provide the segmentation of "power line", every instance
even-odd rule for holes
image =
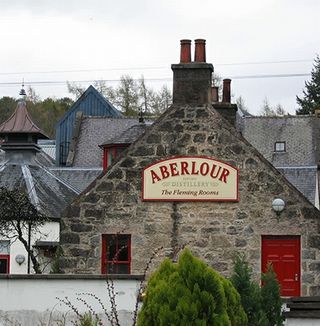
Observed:
[[[280,78],[297,77],[301,77],[310,76],[310,73],[305,74],[307,73],[293,74],[269,74],[255,75],[231,76],[230,79],[251,79],[268,78]]]
[[[70,73],[90,72],[111,71],[122,71],[145,70],[150,70],[169,69],[169,66],[143,66],[141,67],[123,67],[103,68],[81,69],[60,70],[42,71],[31,71],[9,72],[0,72],[0,75],[18,75],[39,74],[47,74]],[[247,65],[254,65],[277,64],[297,63],[302,62],[313,62],[309,59],[297,59],[295,60],[288,60],[266,61],[243,62],[219,63],[215,63],[214,66],[226,66]]]
[[[310,73],[294,73],[290,74],[272,74],[240,75],[230,76],[231,79],[254,79],[275,78],[284,78],[301,77],[305,77],[310,76]],[[66,85],[67,81],[50,81],[35,81],[25,82],[25,85],[32,86],[49,86],[56,85],[54,86],[62,85]],[[121,79],[102,79],[96,80],[90,79],[92,80],[79,80],[69,81],[72,83],[81,83],[85,84],[88,83],[92,83],[96,81],[107,82],[119,82]],[[14,87],[22,85],[20,82],[0,82],[0,87]],[[165,78],[145,78],[145,81],[156,82],[160,81],[158,82],[172,81],[172,78],[167,77]],[[134,79],[136,81],[140,79]]]
[[[239,65],[251,65],[270,64],[276,64],[289,63],[308,62],[312,62],[312,60],[306,59],[298,59],[296,60],[287,60],[269,61],[261,61],[251,62],[233,63],[217,63],[213,65],[218,66],[222,66]]]

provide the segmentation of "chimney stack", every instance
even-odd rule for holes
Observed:
[[[196,39],[195,42],[195,54],[194,61],[197,62],[206,62],[206,55],[205,42],[207,42],[203,39]]]
[[[211,89],[213,66],[210,64],[206,63],[205,40],[201,39],[195,40],[195,60],[191,62],[191,41],[184,39],[180,41],[181,48],[180,53],[180,64],[173,64],[171,67],[173,71],[173,104],[194,104],[199,105],[211,103]]]
[[[180,57],[180,63],[190,63],[191,61],[191,40],[190,40],[185,39],[180,41],[181,46]]]
[[[223,97],[222,102],[226,103],[230,103],[231,101],[231,91],[230,87],[231,83],[231,79],[224,79],[223,82]]]
[[[237,105],[235,104],[231,104],[231,89],[230,87],[231,83],[231,79],[224,79],[223,82],[223,89],[222,102],[217,101],[215,102],[213,97],[213,106],[217,112],[218,112],[227,120],[233,125],[235,126],[236,124],[236,119]]]

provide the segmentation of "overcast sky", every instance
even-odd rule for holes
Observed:
[[[50,96],[59,97],[68,96],[66,81],[87,81],[101,79],[108,80],[110,85],[114,85],[121,75],[129,74],[136,78],[144,75],[148,85],[156,89],[166,82],[171,88],[172,80],[171,63],[179,63],[180,39],[189,39],[204,38],[207,42],[207,61],[213,64],[216,72],[224,78],[232,78],[232,92],[235,97],[242,96],[250,112],[258,115],[265,97],[273,105],[281,104],[287,112],[294,113],[297,107],[295,96],[301,95],[307,76],[269,77],[276,75],[292,75],[309,74],[316,54],[320,52],[320,0],[226,0],[222,1],[210,0],[157,0],[120,0],[116,1],[102,0],[0,0],[1,7],[0,20],[0,37],[2,44],[0,54],[0,96],[18,96],[23,77],[26,85],[31,85],[42,98]],[[260,77],[268,74],[268,78]]]

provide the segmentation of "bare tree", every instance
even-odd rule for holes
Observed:
[[[31,246],[31,234],[38,232],[40,227],[46,222],[46,217],[38,211],[36,207],[31,203],[26,193],[18,190],[10,190],[0,187],[0,237],[14,241],[18,240],[22,243],[30,258],[35,273],[41,274],[41,269],[36,254]]]
[[[84,87],[81,85],[74,82],[71,82],[67,81],[67,85],[68,91],[70,94],[74,95],[76,99],[80,98],[80,97],[85,91],[85,87]]]
[[[287,114],[287,113],[279,103],[276,107],[271,106],[267,98],[265,98],[263,102],[263,104],[260,113],[263,116],[282,116]]]

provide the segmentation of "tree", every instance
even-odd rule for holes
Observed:
[[[262,279],[263,285],[261,291],[261,296],[262,300],[261,303],[264,311],[268,319],[269,325],[282,326],[284,319],[282,315],[282,300],[280,296],[280,287],[271,263],[269,263],[267,267],[266,273],[262,275]]]
[[[26,100],[33,103],[34,104],[35,104],[41,101],[41,99],[39,95],[35,93],[37,92],[30,86],[29,86],[27,90],[27,93]]]
[[[0,123],[1,123],[7,120],[11,115],[14,111],[17,106],[17,100],[11,97],[9,97],[5,96],[5,97],[0,98]]]
[[[139,86],[138,84],[139,90],[139,96],[141,100],[140,109],[143,110],[144,114],[146,115],[150,114],[153,110],[153,105],[157,104],[156,103],[155,98],[156,95],[152,89],[148,88],[147,87],[145,83],[144,76],[142,76],[139,81]]]
[[[38,232],[40,227],[44,224],[47,219],[37,209],[30,201],[26,193],[18,190],[10,190],[0,187],[0,237],[14,241],[18,240],[22,243],[31,260],[35,273],[41,274],[40,264],[38,262],[36,254],[30,244],[30,235]]]
[[[267,98],[265,98],[263,102],[263,104],[260,113],[263,116],[282,116],[287,114],[286,112],[281,105],[282,104],[278,104],[276,107],[272,107],[269,102]]]
[[[172,104],[172,97],[171,92],[165,84],[158,92],[147,86],[147,85],[143,76],[137,81],[131,75],[122,75],[119,84],[117,87],[108,86],[104,80],[97,80],[93,82],[93,86],[109,101],[116,107],[120,109],[125,116],[137,116],[142,109],[144,116],[158,116],[166,110]],[[69,93],[73,94],[77,99],[81,96],[85,90],[85,88],[79,84],[67,82],[68,89]]]
[[[71,82],[67,81],[67,84],[68,92],[75,96],[76,100],[85,92],[85,87],[81,86],[83,85],[78,84],[75,82]]]
[[[240,96],[236,99],[236,103],[239,111],[240,110],[245,116],[249,116],[252,114],[250,114],[248,109],[242,96]]]
[[[116,96],[115,103],[126,116],[137,116],[139,112],[139,90],[138,86],[136,82],[130,75],[125,75],[120,77],[120,84],[116,90]]]
[[[272,268],[271,264],[268,265],[267,272],[261,276],[263,286],[260,289],[259,283],[252,279],[252,271],[247,262],[244,255],[239,254],[235,256],[233,272],[231,277],[231,281],[241,298],[241,303],[248,317],[248,325],[253,326],[278,326],[283,325],[283,318],[281,314],[282,302],[280,295],[280,287]]]
[[[73,100],[67,97],[59,99],[51,98],[47,98],[39,102],[34,103],[27,101],[27,107],[30,114],[35,122],[49,137],[54,138],[55,136],[55,124],[71,106],[73,104]]]
[[[186,247],[179,257],[178,263],[174,263],[168,259],[164,260],[158,270],[153,273],[147,285],[146,294],[141,311],[138,316],[138,325],[142,326],[149,325],[147,326],[182,325],[186,326],[203,325],[232,325],[236,326],[247,325],[247,318],[241,305],[239,295],[230,282],[225,279],[199,259],[195,258]]]
[[[165,85],[162,87],[157,95],[159,99],[159,103],[157,107],[154,107],[153,112],[154,114],[159,115],[168,109],[169,107],[172,103],[172,94],[170,89]]]
[[[241,303],[247,315],[248,319],[248,325],[253,326],[268,326],[267,319],[264,310],[263,312],[261,301],[262,301],[260,288],[258,283],[252,280],[252,270],[249,266],[246,260],[244,255],[239,254],[234,258],[234,263],[233,272],[231,277],[231,281],[237,291],[240,295],[241,299]]]
[[[313,67],[311,73],[311,80],[305,82],[305,90],[303,90],[303,97],[296,96],[297,103],[300,107],[296,112],[297,115],[308,114],[313,114],[317,108],[320,108],[320,58],[318,54],[314,61]]]

